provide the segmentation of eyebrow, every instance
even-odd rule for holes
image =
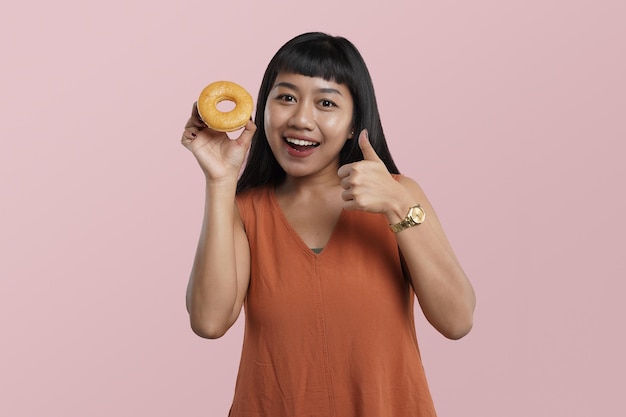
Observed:
[[[324,87],[326,88],[320,88],[316,91],[323,93],[331,94],[333,93],[338,94],[342,97],[342,93],[338,90],[334,88]],[[297,91],[299,91],[298,87],[295,85],[291,83],[287,82],[280,82],[275,85],[275,87],[284,87]]]

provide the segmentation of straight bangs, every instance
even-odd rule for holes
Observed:
[[[338,51],[336,47],[327,42],[319,42],[312,45],[302,45],[289,51],[280,57],[277,63],[278,72],[288,72],[311,77],[318,77],[341,84],[346,84],[351,90],[351,79],[350,74],[353,73],[350,63],[346,58],[345,53]]]

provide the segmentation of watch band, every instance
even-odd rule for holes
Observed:
[[[419,204],[410,208],[406,216],[403,220],[398,223],[389,225],[390,229],[395,233],[397,233],[408,228],[419,225],[424,221],[426,216],[424,211]]]

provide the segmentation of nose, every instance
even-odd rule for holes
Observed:
[[[293,113],[288,121],[288,126],[296,129],[307,130],[313,130],[315,125],[314,120],[314,110],[313,106],[305,102],[301,102],[293,107]]]

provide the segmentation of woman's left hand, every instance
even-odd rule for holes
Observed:
[[[369,141],[367,130],[363,130],[358,137],[359,144],[364,156],[364,160],[344,165],[339,168],[338,172],[343,190],[342,197],[345,202],[343,207],[347,210],[359,210],[386,215],[390,222],[402,218],[410,206],[415,204],[406,188],[393,178],[382,161],[376,153]]]

